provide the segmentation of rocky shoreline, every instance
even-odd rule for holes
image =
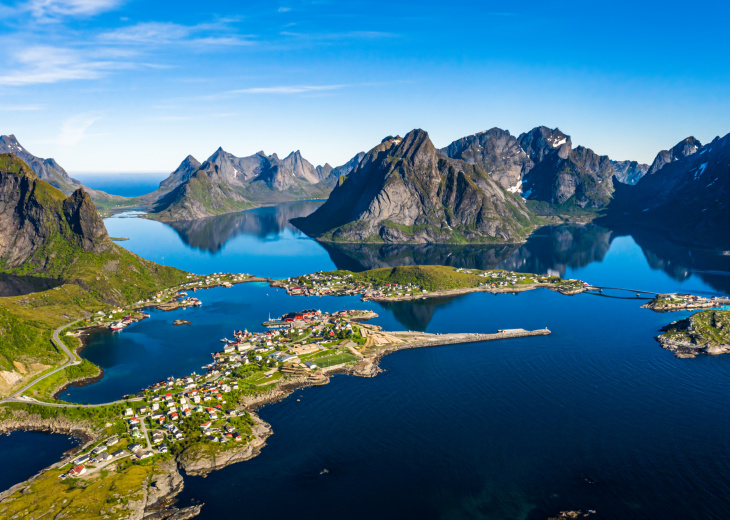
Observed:
[[[51,398],[55,400],[59,400],[58,396],[66,390],[71,387],[81,387],[89,385],[95,383],[99,381],[103,378],[104,374],[104,370],[102,368],[95,365],[97,369],[97,375],[89,377],[84,377],[69,381],[62,385],[51,393]]]
[[[704,344],[698,344],[688,341],[681,341],[664,338],[658,335],[655,339],[661,344],[662,348],[672,351],[678,359],[689,359],[694,358],[699,354],[704,354],[712,356],[730,353],[730,344],[716,345]]]

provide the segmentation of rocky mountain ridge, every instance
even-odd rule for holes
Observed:
[[[49,259],[46,250],[50,244],[62,242],[87,252],[98,253],[110,250],[113,246],[102,220],[87,193],[81,187],[67,197],[60,191],[40,179],[29,166],[13,154],[0,154],[0,232],[3,236],[0,242],[0,260],[3,269],[17,268],[31,261],[36,269],[43,269]]]
[[[85,186],[79,181],[70,177],[66,171],[52,158],[44,159],[37,157],[24,148],[13,134],[8,135],[0,135],[0,153],[9,153],[13,154],[26,163],[37,176],[65,194],[69,195],[80,188],[89,194],[93,200],[100,202],[121,202],[126,199],[120,196],[108,194],[102,191],[92,189]]]
[[[267,155],[262,151],[250,156],[238,157],[220,148],[202,164],[189,155],[175,171],[161,183],[158,191],[140,198],[152,207],[154,218],[166,221],[186,221],[244,210],[261,204],[310,199],[326,198],[340,176],[352,170],[363,155],[359,154],[339,168],[333,168],[327,164],[315,167],[296,150],[281,160],[277,154]]]
[[[675,158],[664,164],[662,168],[646,175],[633,186],[615,183],[616,193],[608,209],[607,222],[629,222],[663,230],[676,237],[685,240],[710,242],[717,246],[730,247],[730,235],[727,231],[730,220],[730,134],[723,137],[717,137],[711,142],[686,155],[672,153],[668,155]],[[699,142],[688,137],[671,150],[691,151]],[[667,154],[659,154],[666,159]]]
[[[388,137],[367,153],[347,177],[342,178],[325,203],[309,217],[291,220],[293,224],[319,240],[351,242],[365,241],[378,242],[501,242],[520,241],[532,228],[531,214],[525,207],[520,197],[505,191],[480,167],[461,160],[447,157],[438,152],[425,131],[418,129],[410,132],[404,137]]]

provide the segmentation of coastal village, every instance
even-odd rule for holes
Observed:
[[[143,319],[150,318],[149,314],[143,311],[147,308],[155,308],[159,310],[168,311],[176,310],[182,308],[203,306],[200,299],[189,295],[189,291],[194,293],[199,290],[220,287],[230,288],[237,284],[258,281],[268,281],[246,274],[220,273],[206,275],[187,275],[188,281],[181,284],[158,292],[153,297],[138,301],[126,308],[119,307],[113,308],[105,312],[99,310],[94,317],[85,320],[87,326],[68,331],[68,335],[77,335],[86,328],[103,326],[115,330],[119,330]]]
[[[362,323],[378,316],[373,311],[351,310],[328,313],[310,309],[289,313],[263,324],[267,330],[259,332],[236,330],[232,339],[221,338],[222,348],[211,355],[211,362],[189,376],[160,381],[134,396],[126,396],[126,406],[116,424],[110,424],[114,433],[88,446],[62,469],[60,479],[88,477],[123,459],[132,462],[155,461],[192,453],[214,457],[216,452],[245,449],[246,445],[258,441],[255,428],[261,421],[246,409],[257,405],[262,397],[285,385],[296,387],[326,384],[333,373],[348,372],[363,376],[372,376],[378,372],[377,361],[383,355],[394,350],[550,334],[548,330],[528,331],[521,329],[502,330],[492,334],[433,334],[413,332],[383,332],[379,326]]]
[[[653,300],[641,307],[654,310],[659,312],[668,311],[703,309],[719,308],[730,305],[730,298],[717,296],[709,297],[704,297],[690,294],[669,293],[657,295]]]
[[[590,285],[579,280],[565,280],[555,276],[540,275],[499,270],[482,270],[433,266],[399,268],[406,276],[389,276],[388,271],[397,272],[393,269],[378,269],[361,273],[355,273],[346,271],[318,272],[275,282],[271,286],[284,288],[291,295],[315,296],[342,295],[360,295],[363,301],[394,301],[414,299],[422,299],[456,293],[473,292],[520,292],[537,288],[547,288],[567,294],[576,294],[584,291]],[[408,278],[407,270],[429,271],[426,270],[447,270],[447,273],[438,273],[439,277],[435,283],[399,280]]]

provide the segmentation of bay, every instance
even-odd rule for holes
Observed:
[[[325,309],[368,308],[380,314],[374,322],[390,330],[493,332],[500,327],[551,328],[551,336],[404,351],[383,358],[384,372],[371,380],[337,375],[329,385],[297,391],[296,397],[262,408],[260,415],[275,431],[258,457],[199,478],[188,476],[180,503],[205,502],[200,518],[264,515],[268,517],[347,518],[544,518],[563,509],[592,508],[608,518],[726,518],[730,509],[728,471],[730,456],[727,440],[730,356],[677,359],[654,340],[661,327],[690,313],[659,314],[639,307],[644,301],[627,291],[607,291],[604,296],[585,294],[569,297],[541,289],[517,295],[471,294],[467,296],[382,305],[352,297],[301,298],[254,283],[197,292],[204,305],[197,309],[152,313],[152,317],[116,333],[95,331],[83,355],[106,370],[100,382],[66,390],[63,399],[92,403],[115,399],[171,375],[185,375],[209,362],[211,353],[221,348],[218,340],[240,327],[258,331],[268,316],[310,307]],[[600,285],[664,292],[679,291],[713,295],[729,292],[730,259],[714,251],[675,244],[640,232],[626,234],[592,226],[542,228],[523,245],[448,248],[428,246],[322,246],[287,224],[288,219],[313,209],[314,201],[267,208],[175,227],[126,215],[105,220],[111,235],[130,237],[122,245],[143,256],[200,273],[238,271],[276,278],[341,267],[350,269],[432,263],[484,268],[497,267],[575,277]],[[173,319],[190,319],[190,327],[173,327]]]

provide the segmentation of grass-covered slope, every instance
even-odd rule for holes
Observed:
[[[465,270],[447,266],[425,265],[423,266],[406,266],[374,269],[357,273],[346,271],[325,272],[324,275],[345,276],[351,276],[352,280],[381,285],[392,284],[406,286],[410,284],[416,285],[428,291],[439,291],[478,287],[485,282],[485,278],[479,275],[481,271],[471,269]],[[537,279],[535,275],[524,274],[525,279],[520,282],[526,284],[536,283]],[[560,281],[559,277],[538,277],[550,282]],[[512,273],[504,272],[505,276]]]
[[[243,192],[225,181],[223,177],[215,172],[207,172],[199,170],[185,182],[160,199],[155,205],[153,212],[149,214],[150,218],[163,221],[183,221],[196,219],[239,211],[253,207],[253,203],[244,196]]]
[[[81,188],[68,196],[37,177],[25,163],[12,154],[0,154],[0,273],[56,279],[59,287],[20,296],[0,298],[0,393],[64,360],[65,356],[54,347],[50,340],[53,330],[67,323],[112,306],[129,304],[186,280],[187,273],[171,267],[162,266],[145,260],[113,243],[108,235],[103,222],[89,196]]]

